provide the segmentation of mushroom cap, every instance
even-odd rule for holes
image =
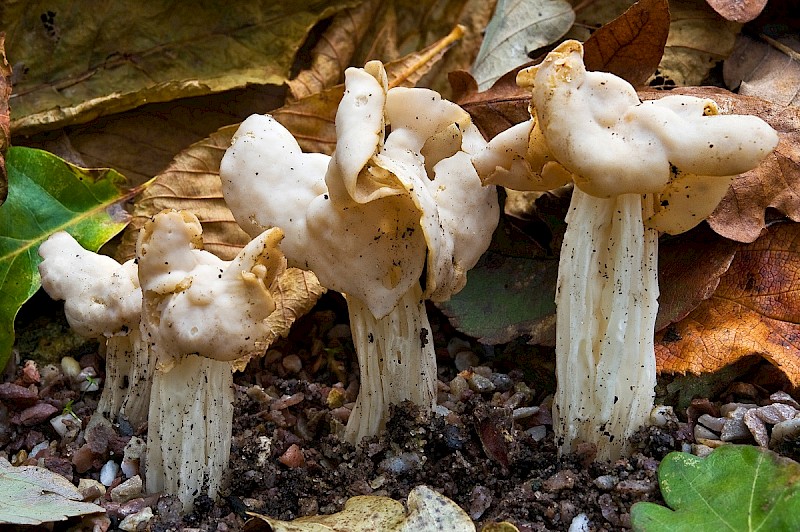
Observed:
[[[139,325],[142,297],[137,274],[137,266],[133,260],[121,264],[112,258],[86,250],[68,233],[59,230],[40,245],[39,253],[43,260],[38,266],[43,289],[54,299],[65,301],[65,314],[69,324],[80,335],[92,338],[106,336],[123,335]]]
[[[285,267],[282,255],[277,247],[283,232],[277,228],[263,232],[244,247],[233,261],[225,261],[199,248],[202,244],[199,220],[187,211],[165,211],[156,215],[142,230],[137,245],[140,280],[143,288],[145,320],[151,336],[148,340],[158,352],[168,356],[195,354],[217,360],[230,361],[252,353],[270,332],[265,320],[276,308],[268,286]]]
[[[444,299],[465,285],[465,272],[473,266],[488,245],[500,214],[494,189],[482,187],[468,156],[486,145],[464,110],[427,89],[387,88],[385,71],[379,62],[371,62],[363,69],[350,68],[346,72],[345,93],[337,113],[337,146],[332,157],[302,153],[289,132],[271,118],[253,116],[241,125],[220,167],[224,197],[239,224],[251,234],[271,226],[282,226],[288,235],[282,247],[292,265],[315,272],[322,285],[362,300],[377,318],[387,315],[402,297],[424,274],[425,297]],[[292,169],[303,168],[301,180],[285,170],[290,160]],[[386,124],[391,124],[391,132],[384,140]],[[322,158],[329,161],[326,169],[320,170]]]
[[[656,195],[656,214],[644,222],[651,227],[672,234],[688,230],[710,215],[723,196],[733,177],[757,166],[778,144],[777,133],[759,117],[744,115],[721,115],[713,100],[688,96],[666,96],[657,100],[641,102],[632,86],[617,76],[601,72],[587,72],[583,63],[583,47],[579,42],[568,39],[549,53],[541,64],[520,71],[517,77],[518,84],[532,89],[532,121],[514,127],[499,135],[473,161],[485,183],[496,183],[524,190],[541,190],[555,188],[570,179],[587,194],[603,198],[632,193]]]

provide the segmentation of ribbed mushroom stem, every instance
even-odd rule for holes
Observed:
[[[131,330],[128,334],[109,337],[106,341],[106,380],[95,414],[116,422],[117,416],[123,416],[135,428],[146,421],[147,417],[152,374],[154,367],[154,357],[151,357],[146,345],[141,340],[141,334],[138,327]]]
[[[653,405],[656,376],[653,334],[658,305],[657,256],[657,231],[643,227],[643,217],[652,213],[652,198],[636,194],[627,194],[604,199],[588,195],[575,187],[567,219],[568,225],[561,251],[557,295],[557,332],[556,355],[557,389],[553,407],[554,428],[560,452],[571,452],[580,441],[597,445],[597,459],[615,459],[628,452],[628,438],[646,422]]]
[[[347,297],[352,337],[358,357],[360,372],[360,388],[358,397],[345,429],[344,439],[356,445],[363,437],[375,435],[384,427],[388,417],[390,405],[409,400],[429,412],[434,405],[436,384],[436,362],[431,330],[420,285],[416,283],[401,299],[393,310],[385,317],[377,320],[361,300],[351,297]]]
[[[169,371],[155,370],[150,403],[146,463],[146,487],[148,493],[164,492],[177,495],[183,504],[184,511],[190,511],[194,498],[204,492],[211,498],[216,498],[230,454],[234,396],[231,362],[219,361],[195,355],[188,355],[177,360]]]

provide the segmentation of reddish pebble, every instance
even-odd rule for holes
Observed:
[[[290,468],[295,468],[305,466],[305,459],[303,455],[302,450],[297,444],[293,444],[277,459],[283,464]]]
[[[2,383],[0,386],[0,400],[21,407],[26,407],[34,405],[38,400],[38,393],[35,387],[31,388],[11,383]]]
[[[47,403],[41,402],[24,410],[16,415],[12,419],[12,423],[25,426],[33,426],[46,420],[59,410],[55,407]]]
[[[23,384],[27,385],[34,384],[38,384],[41,379],[40,374],[35,362],[32,360],[27,360],[24,365],[21,377]]]

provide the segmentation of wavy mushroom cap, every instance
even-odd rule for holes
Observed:
[[[233,261],[224,261],[197,247],[199,221],[189,212],[166,211],[159,214],[144,227],[138,243],[139,273],[144,292],[146,317],[155,334],[152,340],[161,353],[174,356],[196,354],[212,359],[230,361],[252,353],[270,332],[265,320],[276,308],[269,287],[275,278],[285,267],[278,245],[282,237],[282,231],[276,228],[262,233],[243,248]]]
[[[91,338],[124,334],[136,326],[140,320],[142,295],[138,279],[138,267],[132,259],[122,265],[110,257],[86,250],[68,233],[62,231],[53,234],[39,246],[39,253],[43,260],[39,265],[42,287],[54,299],[65,301],[65,314],[69,324],[80,335]]]

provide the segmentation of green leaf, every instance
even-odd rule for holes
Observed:
[[[690,454],[677,452],[670,453],[660,464],[658,472],[662,495],[671,509],[653,503],[641,502],[633,505],[631,517],[634,530],[646,532],[694,532],[703,530],[726,531],[781,531],[800,530],[800,464],[768,450],[747,445],[726,445],[716,449],[705,459]]]
[[[128,215],[120,205],[139,190],[124,191],[121,187],[125,180],[121,174],[109,169],[86,170],[76,167],[45,151],[21,147],[12,147],[5,156],[10,190],[7,199],[0,207],[0,368],[4,367],[14,342],[14,319],[20,308],[40,287],[38,246],[51,234],[60,230],[66,230],[86,249],[95,251],[127,225]]]
[[[91,503],[81,502],[81,493],[65,478],[44,468],[33,466],[13,467],[5,458],[0,458],[0,524],[33,525],[64,520],[69,517],[104,512],[102,507]]]
[[[280,84],[287,81],[297,51],[306,39],[309,30],[319,21],[355,4],[357,0],[276,2],[271,0],[257,0],[249,2],[220,2],[205,0],[193,2],[114,0],[100,4],[92,0],[8,0],[0,12],[0,25],[7,33],[6,48],[17,78],[11,100],[13,133],[24,134],[77,122],[86,122],[100,115],[123,111],[144,104],[244,87],[247,83]]]

